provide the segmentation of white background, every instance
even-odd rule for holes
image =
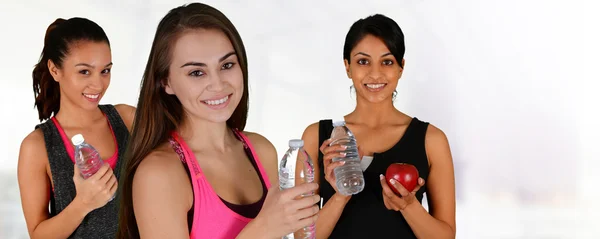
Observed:
[[[250,109],[247,130],[261,133],[273,142],[281,156],[287,148],[287,140],[300,137],[306,125],[324,118],[340,117],[354,109],[354,99],[349,90],[351,82],[344,74],[342,51],[345,34],[354,21],[375,13],[385,14],[398,22],[406,36],[406,68],[398,87],[397,107],[406,113],[432,123],[445,131],[450,141],[455,162],[457,183],[457,238],[600,238],[598,213],[600,154],[600,122],[598,87],[599,43],[597,7],[595,2],[542,0],[472,0],[300,1],[230,1],[206,1],[225,13],[237,27],[247,48],[250,77]],[[44,1],[2,1],[0,5],[0,81],[4,90],[0,95],[2,136],[0,142],[0,238],[28,238],[19,198],[16,170],[20,141],[38,124],[32,89],[31,71],[38,60],[47,26],[57,18],[86,17],[102,26],[110,38],[114,64],[111,85],[102,102],[136,104],[140,82],[157,24],[167,11],[185,2],[164,0]]]

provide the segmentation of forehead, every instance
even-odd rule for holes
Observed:
[[[79,41],[69,44],[69,52],[64,61],[69,62],[76,64],[81,63],[86,63],[92,65],[98,65],[105,66],[111,62],[111,51],[109,45],[105,42],[83,41]]]
[[[355,53],[361,52],[366,53],[372,56],[375,55],[381,55],[390,52],[390,51],[382,39],[369,34],[368,34],[361,39],[352,50],[352,55],[357,54]]]
[[[208,63],[212,61],[216,61],[227,53],[234,51],[234,49],[229,39],[222,31],[213,29],[198,29],[184,32],[183,35],[178,38],[173,49],[173,62],[200,61],[204,63]]]

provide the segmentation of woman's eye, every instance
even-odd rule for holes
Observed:
[[[228,62],[230,63],[226,63],[220,68],[223,70],[227,69],[231,69],[234,65],[234,63]]]
[[[199,70],[196,70],[191,72],[190,71],[189,76],[200,77],[198,76],[203,76],[204,74],[203,72]]]

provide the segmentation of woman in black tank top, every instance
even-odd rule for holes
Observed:
[[[18,177],[22,206],[30,238],[54,237],[59,238],[114,238],[117,232],[118,200],[108,201],[117,191],[119,175],[135,109],[127,105],[98,105],[109,85],[112,62],[109,40],[102,28],[92,21],[82,18],[72,18],[67,20],[58,19],[48,27],[44,41],[44,46],[41,57],[32,74],[36,108],[38,109],[40,124],[22,141],[18,164]],[[87,142],[95,147],[106,164],[92,176],[84,180],[74,162],[74,150],[70,138],[77,134],[82,134]]]
[[[399,26],[390,18],[377,14],[355,22],[349,30],[344,47],[344,61],[348,77],[353,81],[351,88],[355,88],[357,104],[355,110],[344,117],[347,126],[355,135],[362,160],[372,160],[370,164],[362,163],[365,180],[364,191],[351,196],[345,196],[337,192],[333,170],[342,162],[331,163],[332,158],[340,156],[341,146],[329,146],[329,138],[333,128],[331,120],[322,120],[307,127],[303,135],[306,150],[318,166],[316,172],[319,176],[314,179],[320,184],[319,193],[323,198],[323,205],[317,221],[317,238],[455,238],[455,199],[453,163],[448,142],[444,133],[434,126],[398,111],[393,104],[396,93],[395,89],[404,69],[404,36]],[[400,195],[394,194],[383,176],[391,163],[406,163],[414,165],[419,172],[420,179],[416,188],[410,193],[397,182],[393,182]],[[425,191],[429,204],[429,213],[421,204]]]

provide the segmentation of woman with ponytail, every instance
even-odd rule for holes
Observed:
[[[82,18],[72,18],[67,20],[58,19],[47,28],[41,58],[32,72],[35,103],[41,123],[23,140],[20,150],[18,166],[18,177],[22,205],[30,238],[114,238],[117,230],[117,200],[110,200],[117,190],[118,177],[136,108],[126,105],[100,105],[99,102],[110,84],[110,73],[112,65],[110,43],[103,29],[92,21]],[[76,134],[82,134],[87,142],[97,149],[105,163],[99,171],[89,178],[84,179],[74,164],[74,148],[69,139]]]

